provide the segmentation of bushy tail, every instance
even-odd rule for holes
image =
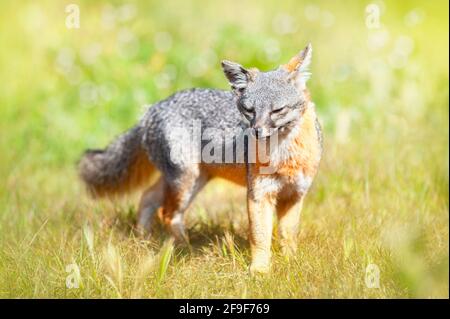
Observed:
[[[154,171],[154,166],[150,163],[146,154],[141,146],[142,131],[142,127],[134,127],[120,136],[114,141],[104,150],[87,150],[80,161],[78,167],[80,176],[83,181],[92,195],[96,197],[119,195],[130,191],[147,183],[151,175]]]

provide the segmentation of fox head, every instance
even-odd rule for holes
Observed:
[[[311,74],[308,71],[308,67],[311,61],[312,53],[312,47],[310,43],[300,53],[295,56],[286,64],[281,66],[275,70],[265,72],[261,72],[255,69],[246,69],[237,63],[226,61],[222,62],[223,71],[229,82],[233,91],[237,97],[237,106],[239,110],[248,122],[254,133],[257,138],[266,138],[275,132],[282,134],[289,132],[299,121],[305,108],[305,104],[307,100],[306,82]]]

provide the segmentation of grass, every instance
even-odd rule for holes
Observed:
[[[80,1],[81,27],[76,30],[66,28],[64,6],[56,1],[4,1],[0,15],[0,151],[0,297],[94,298],[216,298],[221,297],[266,298],[448,298],[449,247],[448,128],[448,4],[444,1],[377,2],[381,9],[380,29],[366,28],[365,4],[352,0],[344,7],[329,1],[271,3],[267,2],[211,2],[189,1],[165,3],[141,1],[133,5],[119,1]],[[77,180],[75,164],[84,148],[107,145],[111,138],[132,125],[142,112],[141,106],[159,100],[179,89],[196,86],[227,88],[218,64],[222,57],[266,70],[285,62],[309,41],[313,41],[314,53],[310,89],[324,127],[325,151],[320,172],[304,205],[298,254],[287,261],[280,253],[276,234],[272,274],[256,278],[248,275],[249,253],[246,230],[245,190],[219,181],[213,182],[199,196],[186,215],[192,245],[184,248],[175,247],[163,232],[148,242],[135,237],[133,230],[138,193],[117,202],[91,202]],[[380,288],[368,288],[365,282],[367,265],[375,264],[380,272]],[[78,288],[68,289],[65,282],[79,282]]]

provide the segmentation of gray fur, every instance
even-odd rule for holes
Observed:
[[[218,132],[227,132],[242,125],[242,119],[236,107],[236,98],[231,92],[218,90],[206,89],[191,89],[176,93],[167,99],[157,103],[148,109],[141,120],[140,125],[146,128],[142,140],[142,145],[149,155],[151,161],[165,174],[172,179],[179,174],[183,174],[185,168],[191,166],[189,163],[176,165],[170,160],[170,152],[171,148],[180,149],[186,141],[185,139],[170,139],[171,134],[175,128],[186,128],[187,132],[192,130],[193,120],[201,120],[203,131],[208,128],[214,128]],[[211,139],[221,139],[221,136],[212,136]]]

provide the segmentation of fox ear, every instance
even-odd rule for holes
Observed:
[[[236,93],[241,93],[247,86],[249,82],[252,78],[251,72],[240,65],[240,64],[225,60],[221,63],[223,71],[228,80],[231,87]]]
[[[301,90],[306,85],[306,81],[310,78],[311,74],[308,70],[310,64],[312,59],[312,46],[310,42],[300,53],[295,56],[286,64],[281,67],[289,73],[289,80],[294,81]]]

